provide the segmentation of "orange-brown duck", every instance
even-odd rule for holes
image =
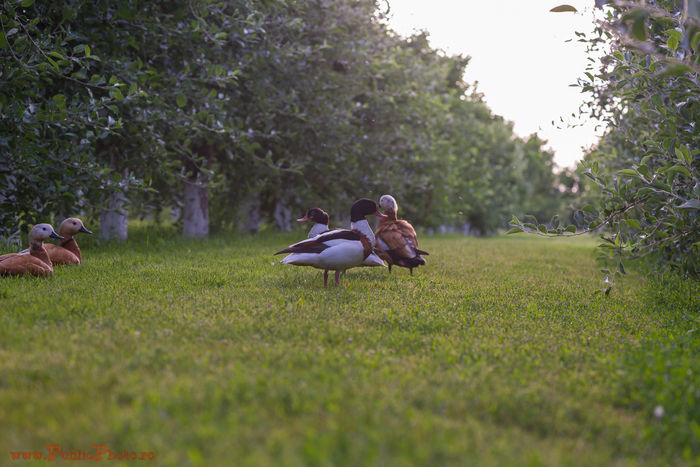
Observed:
[[[63,238],[60,243],[60,245],[46,244],[45,247],[53,264],[81,264],[82,260],[81,252],[75,239],[74,236],[80,233],[92,234],[92,232],[86,229],[80,219],[76,218],[68,218],[61,223],[59,227],[59,233]]]
[[[398,206],[394,198],[389,195],[382,195],[379,204],[388,217],[380,218],[375,234],[377,241],[377,254],[388,263],[389,271],[393,265],[409,268],[411,275],[414,268],[427,263],[420,255],[428,255],[426,251],[419,250],[415,231],[411,224],[404,220],[397,219]]]
[[[50,224],[37,224],[31,230],[29,236],[30,248],[23,252],[12,254],[3,255],[0,259],[0,276],[21,276],[25,275],[46,276],[53,273],[53,269],[51,260],[42,242],[49,238],[53,238],[64,239],[56,233]]]

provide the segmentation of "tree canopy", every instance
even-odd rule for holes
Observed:
[[[29,0],[3,0],[0,15],[0,134],[0,234],[7,239],[30,224],[80,212],[93,217],[112,210],[159,216],[166,210],[181,207],[184,234],[206,235],[210,227],[241,226],[241,218],[288,228],[291,214],[317,204],[341,220],[353,198],[393,193],[401,202],[404,215],[423,227],[464,226],[480,234],[502,227],[511,212],[541,211],[557,188],[551,154],[539,138],[522,139],[513,133],[512,125],[491,112],[478,93],[461,78],[470,57],[447,55],[431,47],[425,34],[402,38],[387,27],[384,11],[373,0],[253,1],[98,1],[36,2]]]

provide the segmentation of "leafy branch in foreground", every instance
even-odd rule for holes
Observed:
[[[513,219],[511,232],[532,232],[546,236],[577,235],[600,231],[603,242],[599,247],[600,257],[614,260],[617,265],[613,272],[604,268],[607,294],[616,275],[625,273],[622,259],[653,255],[659,268],[676,270],[696,279],[700,276],[700,230],[697,225],[700,212],[700,162],[696,124],[700,119],[700,88],[697,83],[700,46],[700,24],[697,11],[687,2],[658,1],[643,2],[595,2],[600,7],[607,4],[604,20],[599,23],[592,37],[576,33],[587,41],[591,55],[603,55],[596,70],[591,64],[579,85],[591,98],[583,111],[607,124],[607,131],[596,148],[587,154],[580,167],[590,183],[582,198],[594,201],[573,214],[575,226],[563,228],[553,222],[548,226]],[[566,8],[551,11],[572,11]]]

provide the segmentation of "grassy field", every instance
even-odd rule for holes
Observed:
[[[649,279],[632,268],[608,297],[593,294],[601,285],[591,239],[550,240],[521,236],[480,239],[452,236],[423,237],[421,247],[431,252],[426,266],[409,275],[407,270],[354,269],[348,272],[338,288],[323,289],[320,270],[279,265],[271,254],[304,234],[221,235],[205,242],[180,240],[174,231],[139,228],[125,245],[101,245],[83,236],[84,266],[58,268],[51,279],[0,279],[0,465],[28,465],[32,462],[11,459],[11,452],[36,451],[48,456],[47,444],[91,452],[98,443],[113,451],[154,452],[155,460],[122,465],[583,465],[698,465],[700,461],[700,286],[680,279]]]

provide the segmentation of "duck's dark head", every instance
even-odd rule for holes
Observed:
[[[364,219],[368,215],[375,215],[379,217],[387,217],[387,216],[379,212],[377,203],[374,201],[366,198],[362,198],[364,199],[357,200],[353,205],[351,209],[351,222],[356,222]]]
[[[312,221],[319,224],[325,225],[329,225],[329,217],[326,212],[319,208],[310,208],[306,213],[304,217],[297,219],[298,222]]]

